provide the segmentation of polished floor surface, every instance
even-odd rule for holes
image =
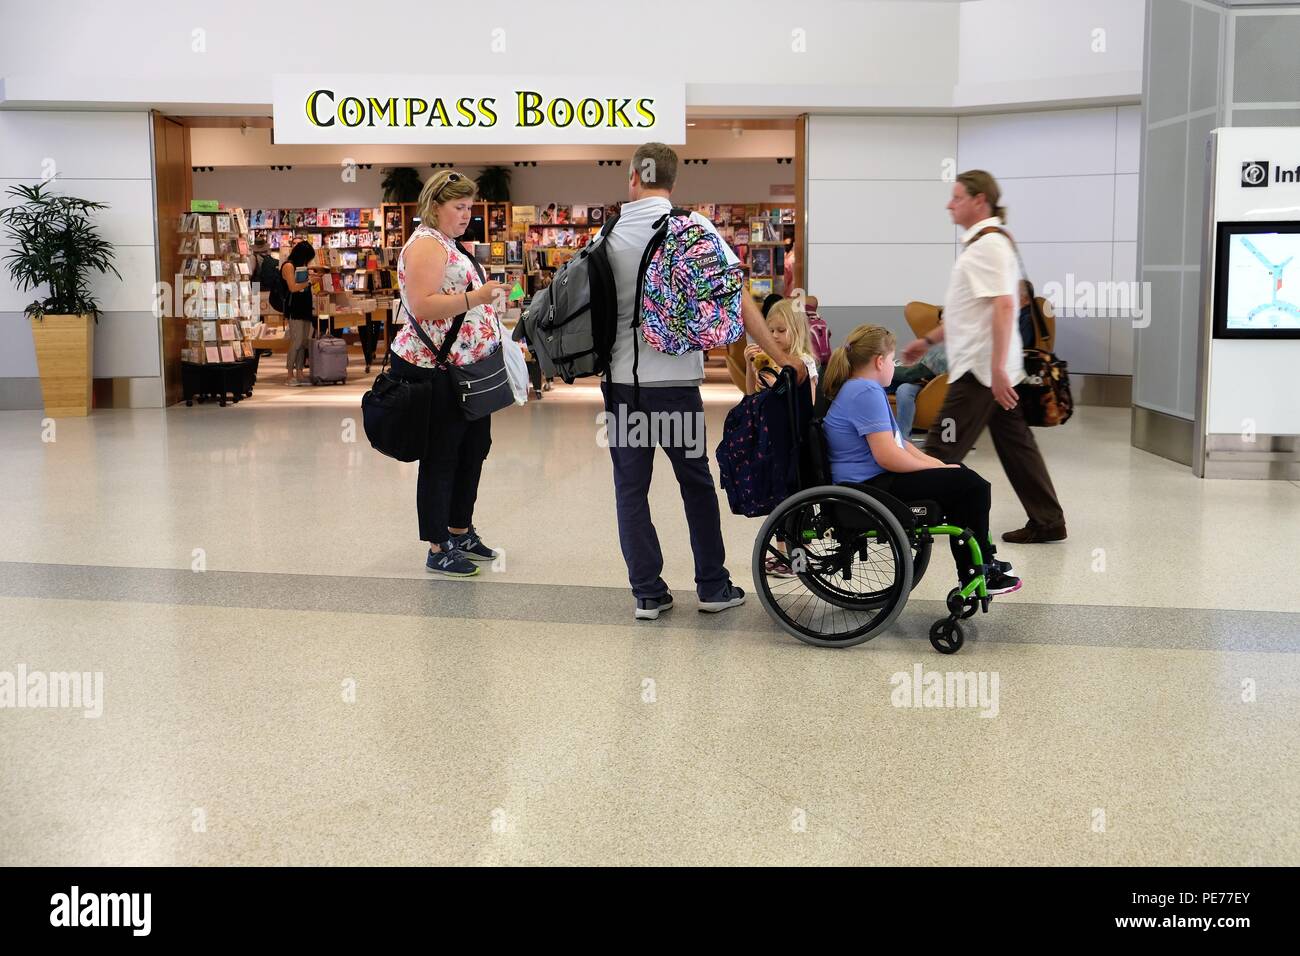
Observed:
[[[102,673],[102,715],[88,720],[78,708],[0,707],[0,864],[467,863],[1295,864],[1300,861],[1300,484],[1204,480],[1128,445],[1128,410],[1082,408],[1066,427],[1037,432],[1068,515],[1068,542],[1005,550],[1027,583],[973,622],[960,655],[940,657],[925,638],[951,580],[939,559],[890,633],[850,651],[814,650],[779,633],[755,600],[717,617],[696,613],[687,530],[666,459],[655,478],[651,501],[678,607],[657,623],[634,623],[616,534],[608,452],[598,444],[598,391],[576,385],[496,416],[475,524],[505,558],[473,582],[428,581],[413,514],[414,470],[373,453],[361,433],[357,400],[365,384],[287,390],[268,371],[254,399],[232,406],[101,412],[48,427],[39,412],[0,412],[0,703],[7,671]],[[921,672],[974,672],[992,691],[977,707],[898,707],[897,684]],[[993,481],[996,531],[1024,520],[985,438],[967,462]],[[725,513],[723,523],[732,577],[752,594],[750,555],[758,522]],[[736,392],[710,383],[705,397],[711,445]]]

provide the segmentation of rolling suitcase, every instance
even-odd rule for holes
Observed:
[[[346,383],[348,358],[347,343],[341,338],[330,336],[312,338],[310,352],[311,380],[313,384]]]

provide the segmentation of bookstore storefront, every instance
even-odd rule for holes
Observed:
[[[462,240],[489,275],[513,290],[505,324],[513,325],[532,297],[617,211],[627,192],[629,156],[601,147],[602,159],[581,156],[591,148],[563,147],[548,152],[527,147],[500,147],[451,161],[435,146],[383,162],[384,147],[370,147],[366,160],[345,164],[332,147],[295,147],[290,161],[280,161],[288,147],[272,147],[269,130],[189,126],[193,205],[220,209],[212,218],[218,244],[231,227],[235,244],[247,249],[248,266],[211,259],[213,242],[191,231],[198,216],[186,212],[179,244],[179,270],[185,282],[213,282],[233,269],[255,275],[261,254],[280,260],[297,241],[308,241],[317,252],[309,269],[319,332],[344,339],[348,348],[348,381],[359,387],[406,316],[395,306],[396,256],[419,221],[416,201],[421,181],[440,166],[453,166],[477,181],[481,194]],[[793,156],[795,121],[763,121],[747,130],[744,121],[716,121],[688,127],[674,199],[712,220],[742,260],[751,293],[759,298],[793,289],[797,260],[797,211]],[[200,324],[189,321],[180,361],[206,360],[213,347],[256,355],[260,365],[254,399],[281,398],[287,386],[285,321],[263,292],[256,315],[247,318],[242,342],[209,342]],[[334,389],[306,389],[291,395],[294,403],[338,401]]]
[[[186,314],[163,318],[163,362],[170,401],[272,403],[354,401],[406,317],[396,298],[398,252],[419,222],[417,200],[423,181],[438,168],[453,167],[477,181],[478,195],[463,242],[489,275],[511,290],[505,320],[507,334],[537,291],[615,215],[626,196],[631,154],[639,143],[657,138],[675,145],[680,160],[673,201],[712,220],[742,261],[749,292],[758,299],[792,290],[798,282],[800,205],[796,182],[801,151],[800,119],[687,118],[681,86],[640,98],[643,113],[657,120],[643,129],[618,129],[607,144],[602,131],[565,122],[568,99],[560,96],[545,109],[552,122],[525,128],[531,103],[521,106],[513,133],[465,126],[431,145],[427,131],[372,122],[344,125],[362,116],[343,107],[326,114],[317,90],[342,84],[314,78],[308,89],[285,93],[286,77],[278,86],[274,117],[158,117],[181,135],[189,167],[179,170],[184,207],[176,217],[175,254],[160,248],[161,274],[177,276],[192,304]],[[289,390],[287,324],[266,289],[255,284],[269,256],[275,268],[303,240],[316,252],[307,269],[319,334],[346,342],[346,370],[309,369],[312,388]],[[391,120],[407,109],[418,119],[426,111],[392,97],[382,119]],[[243,373],[224,378],[203,366],[228,364],[241,363]],[[572,109],[592,112],[604,101],[574,98]],[[480,120],[495,98],[476,100]],[[313,103],[314,115],[293,107],[299,101]]]

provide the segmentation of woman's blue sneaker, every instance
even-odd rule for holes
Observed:
[[[484,544],[471,524],[464,534],[453,535],[451,539],[452,546],[463,553],[468,558],[475,561],[491,561],[498,557],[498,552]]]
[[[468,577],[480,574],[480,568],[466,557],[465,553],[451,546],[452,542],[443,543],[440,552],[429,551],[426,561],[426,568],[429,572],[442,574],[455,577]]]

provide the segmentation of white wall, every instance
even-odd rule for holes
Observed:
[[[580,7],[522,2],[481,4],[459,23],[454,37],[446,43],[447,6],[416,0],[392,0],[373,10],[340,0],[319,0],[308,9],[246,0],[210,5],[156,1],[132,3],[128,17],[118,5],[56,2],[7,6],[0,43],[6,98],[21,105],[94,104],[111,107],[156,106],[178,112],[239,112],[238,107],[271,103],[271,76],[277,72],[314,72],[335,63],[339,72],[389,71],[427,63],[426,72],[446,75],[566,73],[591,76],[664,72],[685,81],[688,106],[701,111],[780,108],[787,115],[807,110],[914,109],[1092,99],[1140,94],[1142,0],[986,0],[956,4],[947,0],[760,0],[707,4],[691,0],[662,0],[649,13],[620,4],[585,4]],[[1096,62],[1078,57],[1079,30],[1113,22],[1110,54]],[[494,52],[494,30],[504,30],[504,47]],[[983,42],[989,36],[1005,41],[999,50]]]
[[[987,169],[1000,180],[1009,228],[1020,245],[1030,277],[1040,290],[1049,282],[1107,282],[1134,278],[1139,110],[1138,106],[957,117],[812,117],[809,124],[808,285],[841,338],[858,321],[876,321],[902,332],[901,306],[913,299],[941,303],[956,253],[956,232],[945,209],[952,185],[943,178],[946,166]],[[1057,350],[1077,373],[1131,374],[1132,320],[1074,316],[1067,310],[1058,320]]]
[[[1087,89],[1092,96],[1130,96],[1141,91],[1145,0],[1092,0],[1088,2],[1027,0],[970,0],[959,4],[959,44],[955,106],[1076,99],[1079,89]]]
[[[296,167],[288,172],[259,168],[219,168],[214,172],[194,173],[194,196],[246,207],[343,207],[376,206],[382,201],[382,169],[357,169],[355,183],[344,182],[340,170],[333,167]],[[516,168],[510,165],[512,202],[521,204],[614,202],[625,200],[628,165],[603,167],[586,163],[544,165]],[[777,201],[770,197],[773,184],[793,187],[794,167],[769,160],[762,162],[712,162],[707,166],[680,166],[674,198],[681,203],[709,202],[742,203]],[[466,174],[477,176],[480,167],[460,167]],[[424,179],[433,171],[426,167],[420,171]]]
[[[115,264],[122,277],[96,275],[90,284],[103,311],[95,336],[94,377],[157,379],[155,403],[153,387],[139,391],[154,405],[162,402],[158,320],[152,314],[156,261],[150,118],[145,112],[69,112],[0,110],[0,187],[39,182],[49,161],[57,173],[56,188],[59,192],[111,204],[96,220],[103,234],[115,246]],[[38,374],[24,307],[39,295],[34,291],[20,292],[4,272],[0,272],[0,379],[34,379]],[[11,249],[0,236],[0,259]],[[10,205],[14,197],[5,196],[0,202]]]

